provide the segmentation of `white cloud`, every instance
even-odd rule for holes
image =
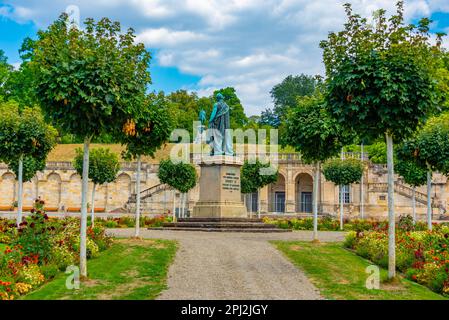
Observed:
[[[156,29],[148,29],[144,30],[136,37],[136,41],[144,43],[152,47],[170,47],[180,45],[186,42],[192,42],[200,40],[205,40],[207,37],[201,34],[189,31],[177,31],[171,30],[164,28],[158,28]]]
[[[337,31],[341,29],[345,19],[343,3],[350,1],[355,11],[365,16],[380,8],[386,8],[389,14],[395,12],[395,1],[389,0],[210,0],[60,0],[42,0],[38,1],[20,0],[3,0],[9,9],[0,8],[0,15],[7,16],[20,22],[31,20],[41,27],[45,27],[71,4],[79,6],[82,20],[88,17],[99,18],[105,16],[121,21],[125,27],[133,27],[138,35],[137,40],[143,42],[151,49],[158,49],[154,61],[161,66],[176,67],[182,72],[199,76],[201,80],[196,84],[185,86],[190,90],[195,90],[200,95],[210,95],[215,89],[227,86],[234,86],[248,114],[256,114],[272,104],[269,92],[271,88],[289,74],[323,74],[322,53],[319,47],[319,41],[325,39],[329,31]],[[426,16],[435,11],[449,12],[449,0],[407,0],[405,4],[405,17],[409,19]]]

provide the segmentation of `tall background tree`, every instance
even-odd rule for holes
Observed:
[[[369,23],[367,19],[353,13],[350,4],[345,5],[347,19],[344,30],[337,33],[330,33],[327,40],[321,42],[327,77],[327,92],[326,99],[329,112],[346,129],[355,131],[363,138],[373,139],[385,135],[387,147],[389,236],[389,279],[396,275],[395,260],[395,235],[393,138],[398,142],[412,134],[420,123],[435,109],[436,97],[434,82],[432,76],[435,72],[435,60],[438,60],[439,49],[430,45],[429,26],[429,19],[422,19],[417,26],[405,25],[403,14],[403,1],[398,1],[396,14],[387,19],[384,10],[377,11],[373,18],[373,23]]]
[[[18,226],[22,221],[23,193],[23,182],[31,180],[35,173],[45,167],[45,160],[48,154],[56,143],[56,130],[46,123],[39,109],[26,107],[21,109],[16,102],[12,102],[0,103],[0,160],[7,164],[16,174],[18,182],[18,209],[17,222]],[[25,170],[23,169],[25,162]]]
[[[91,180],[93,184],[92,188],[91,203],[91,226],[94,227],[95,199],[95,194],[96,186],[113,182],[116,180],[120,167],[118,156],[107,148],[95,148],[89,154],[89,169],[88,176]],[[83,168],[83,151],[79,147],[76,151],[76,155],[73,163],[77,172],[81,177]]]
[[[181,195],[180,217],[184,217],[185,209],[185,205],[186,193],[193,188],[194,188],[197,182],[197,175],[195,167],[192,164],[180,162],[176,163],[172,162],[169,158],[165,160],[161,160],[159,165],[158,176],[160,182],[168,185],[174,189],[179,191]],[[176,212],[174,207],[173,216],[176,219]],[[175,193],[173,202],[175,202]]]
[[[318,229],[317,225],[318,217],[318,193],[321,168],[321,163],[331,157],[336,156],[342,147],[344,139],[340,127],[337,122],[327,114],[322,93],[318,91],[312,96],[307,96],[298,98],[297,103],[289,112],[285,123],[286,134],[283,142],[295,148],[301,155],[303,160],[307,162],[315,164],[315,170],[313,182],[313,210],[314,230],[313,237],[314,241],[318,241]]]
[[[6,88],[6,84],[9,78],[12,71],[13,71],[13,67],[7,62],[7,58],[5,55],[4,51],[0,49],[0,102],[2,101],[7,94]]]
[[[132,132],[121,134],[118,138],[122,144],[126,145],[126,149],[122,156],[128,160],[137,160],[136,179],[136,196],[135,237],[140,237],[140,213],[141,209],[140,202],[140,192],[141,156],[147,156],[154,157],[155,153],[163,144],[167,142],[171,132],[172,124],[167,108],[167,101],[162,93],[157,94],[153,93],[147,96],[143,105],[138,119]]]
[[[332,159],[325,162],[323,166],[323,173],[326,179],[326,180],[330,181],[339,186],[339,190],[340,214],[340,230],[343,230],[344,214],[344,197],[343,186],[348,186],[354,183],[359,182],[363,174],[363,165],[361,161],[356,159]]]
[[[270,92],[274,105],[273,110],[265,110],[262,114],[264,123],[272,125],[274,127],[278,127],[286,117],[289,109],[296,106],[297,97],[310,96],[314,93],[318,83],[318,78],[311,76],[303,74],[295,76],[289,74],[283,81],[272,88]]]
[[[120,23],[104,18],[97,22],[92,19],[86,19],[82,30],[70,24],[66,14],[62,14],[59,19],[50,25],[47,30],[37,32],[37,39],[30,44],[30,63],[36,82],[36,96],[46,116],[59,128],[84,140],[83,161],[80,242],[80,275],[87,278],[86,252],[87,200],[89,161],[89,146],[92,138],[100,135],[129,129],[135,125],[135,119],[139,113],[147,86],[151,81],[149,70],[150,55],[142,43],[136,43],[133,29],[122,32]]]

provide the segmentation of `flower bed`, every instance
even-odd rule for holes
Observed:
[[[7,244],[6,249],[0,253],[0,300],[11,300],[25,294],[53,278],[58,272],[66,270],[67,266],[79,264],[79,219],[74,218],[58,219],[50,219],[42,209],[44,204],[40,201],[36,201],[36,208],[31,211],[32,214],[17,227],[15,221],[0,220],[0,243]],[[98,225],[94,228],[88,228],[87,235],[87,258],[95,257],[101,251],[109,247],[112,241],[105,233],[104,227]]]
[[[283,229],[304,230],[313,230],[313,218],[303,218],[275,219],[264,217],[263,222],[274,224]],[[388,224],[384,221],[353,219],[355,220],[345,220],[344,227],[344,231],[359,231],[370,230],[385,229]],[[328,217],[318,218],[318,230],[323,231],[340,231],[340,225],[339,220]],[[418,222],[414,227],[420,230],[426,230],[426,223]]]
[[[432,231],[424,230],[418,230],[414,227],[410,217],[401,217],[396,232],[396,265],[398,270],[406,275],[406,277],[428,287],[432,290],[443,295],[449,296],[449,226],[446,224],[435,224]],[[354,250],[359,255],[383,267],[388,267],[388,225],[383,228],[366,231],[352,231],[347,234],[345,242],[345,246]]]
[[[135,219],[132,217],[128,217],[109,217],[106,219],[95,219],[95,225],[101,225],[106,228],[131,228],[135,227]],[[172,216],[165,215],[161,215],[156,217],[141,217],[140,222],[140,226],[149,228],[150,227],[162,227],[163,223],[172,222]]]

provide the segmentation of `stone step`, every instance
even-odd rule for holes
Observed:
[[[266,229],[272,228],[275,226],[259,222],[201,222],[176,222],[174,223],[164,223],[162,227],[171,228],[175,227],[192,228],[256,228],[261,229],[259,228]]]
[[[184,231],[190,231],[213,232],[235,232],[256,233],[272,233],[291,232],[291,230],[289,229],[271,228],[194,228],[176,227],[173,227],[169,228],[147,228],[150,230],[157,230]]]

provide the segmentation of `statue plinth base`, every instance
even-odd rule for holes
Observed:
[[[201,172],[199,184],[199,200],[196,204],[193,209],[192,217],[199,218],[227,218],[232,217],[247,218],[247,210],[241,199],[240,180],[240,169],[243,164],[241,160],[232,156],[212,156],[203,158],[203,161],[199,164],[201,168]]]

